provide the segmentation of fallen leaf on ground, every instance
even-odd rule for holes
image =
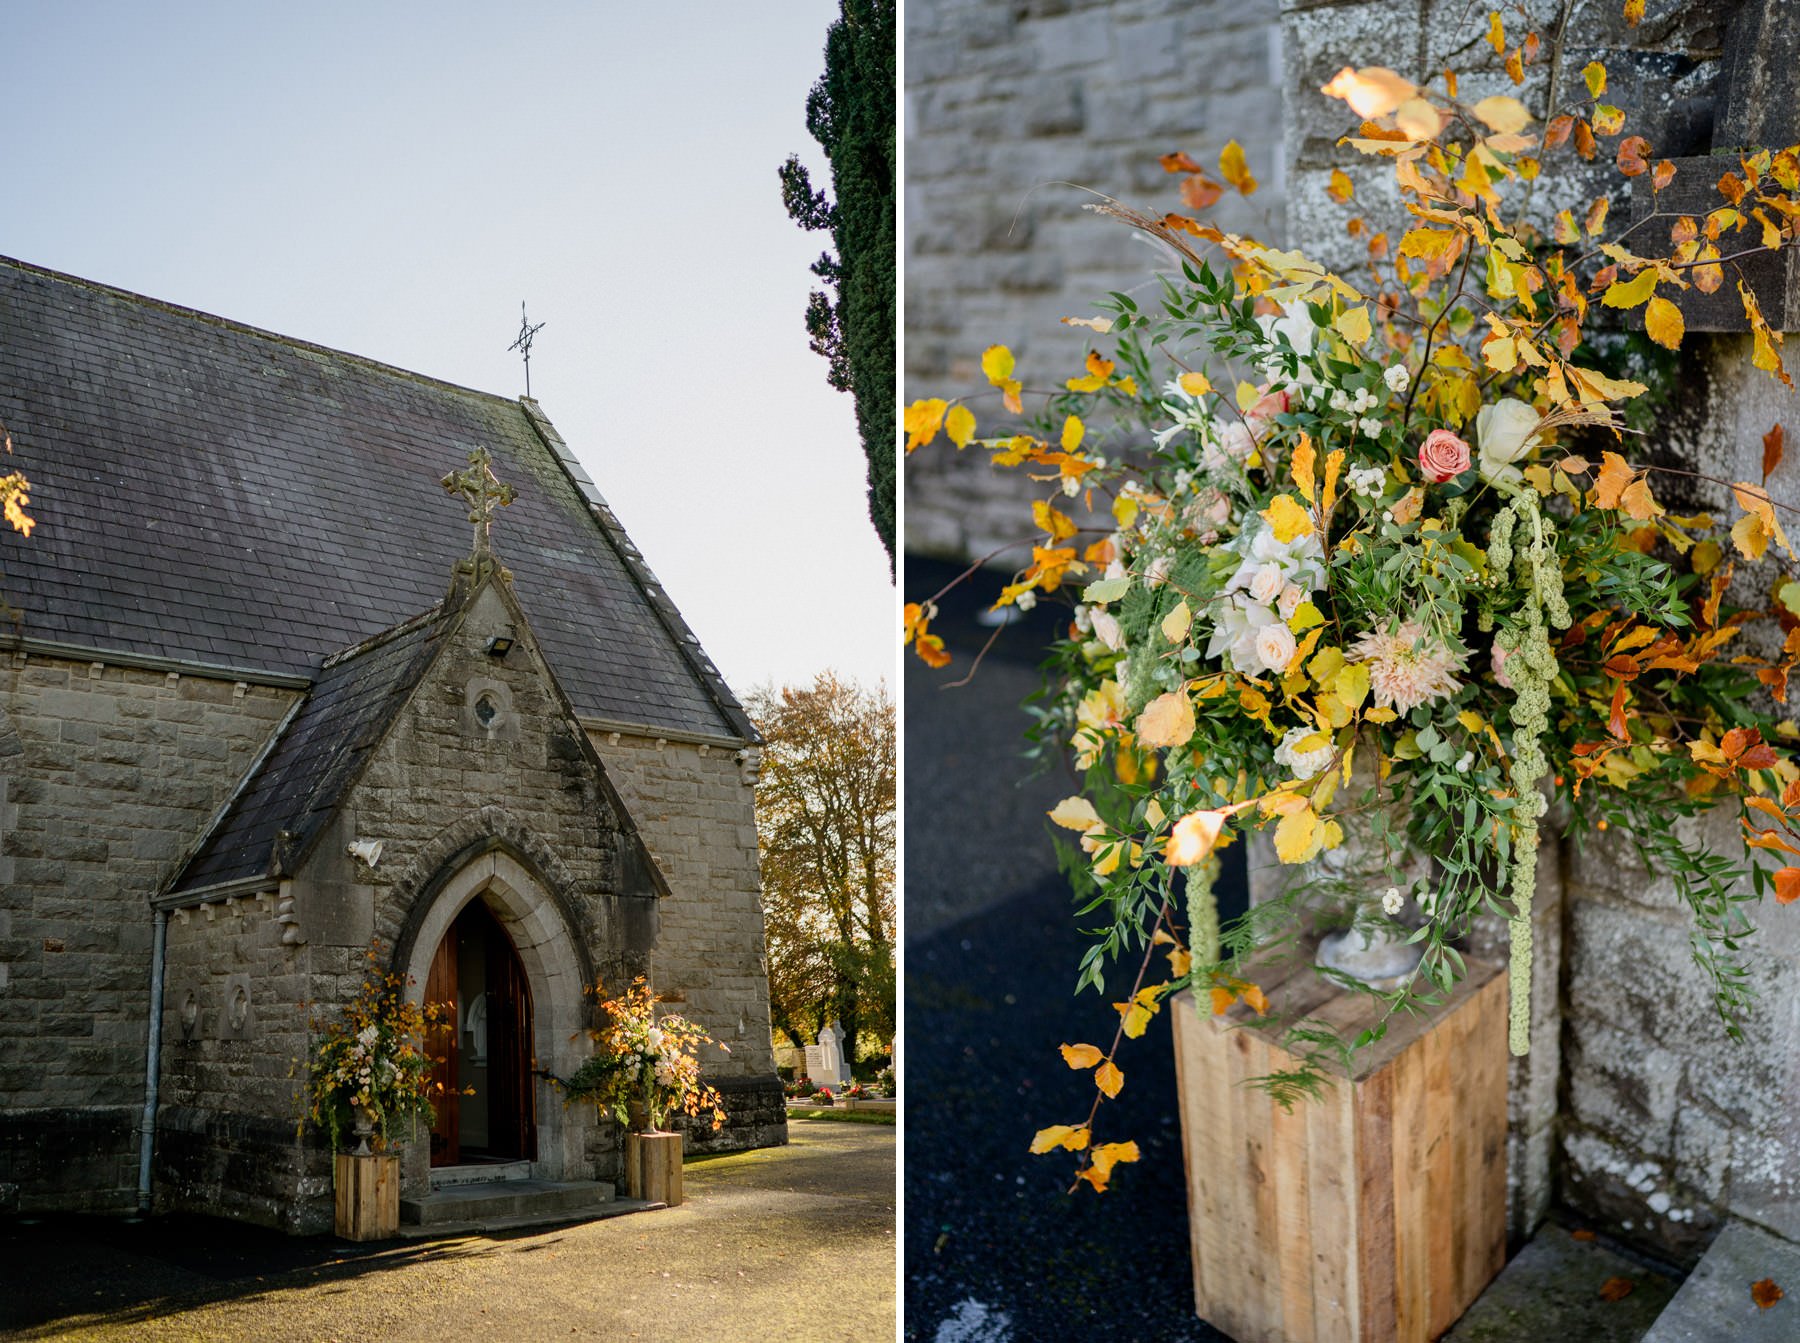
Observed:
[[[1635,1288],[1634,1280],[1616,1276],[1608,1279],[1602,1284],[1599,1295],[1606,1302],[1616,1302],[1628,1296]]]

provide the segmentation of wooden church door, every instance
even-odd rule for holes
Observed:
[[[483,902],[475,900],[458,916],[436,951],[427,977],[426,1001],[453,1004],[452,1029],[434,1035],[434,1082],[440,1083],[431,1140],[432,1166],[536,1158],[536,1140],[532,1001],[528,981],[511,938]]]

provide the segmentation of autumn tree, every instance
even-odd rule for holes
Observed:
[[[825,151],[831,169],[833,200],[813,186],[806,168],[792,155],[779,171],[785,207],[804,230],[830,232],[834,250],[825,252],[811,268],[827,287],[810,295],[804,321],[815,351],[827,358],[830,385],[853,394],[868,472],[870,516],[892,563],[895,552],[896,181],[895,64],[896,25],[894,0],[841,0],[839,18],[828,28],[824,72],[806,102],[807,129]]]
[[[768,947],[772,1022],[795,1039],[807,1039],[835,1015],[844,1027],[846,1058],[854,1059],[859,1032],[891,1037],[895,1022],[894,936],[895,924],[896,725],[894,704],[884,685],[871,691],[826,670],[808,686],[763,687],[750,696],[749,711],[766,740],[756,798]]]

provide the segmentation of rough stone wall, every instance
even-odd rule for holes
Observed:
[[[1276,0],[1026,0],[1005,6],[986,0],[916,0],[906,6],[905,173],[905,399],[985,391],[978,360],[986,346],[1002,342],[1015,350],[1029,388],[1079,372],[1085,349],[1082,332],[1059,325],[1060,317],[1084,315],[1110,290],[1146,293],[1156,256],[1122,227],[1084,211],[1084,187],[1159,210],[1181,208],[1157,156],[1182,148],[1211,166],[1228,139],[1238,138],[1261,185],[1254,197],[1222,203],[1215,215],[1225,226],[1279,239],[1284,191]],[[1029,532],[1029,482],[1017,471],[996,471],[979,448],[958,453],[943,439],[912,455],[905,467],[905,546],[918,553],[974,558]],[[996,396],[972,402],[985,426],[1001,414]],[[1012,568],[1017,553],[995,561]]]
[[[202,678],[14,654],[0,662],[0,1185],[18,1186],[5,1200],[22,1209],[127,1207],[135,1205],[137,1127],[143,1096],[152,932],[149,901],[250,765],[293,700],[294,692]]]
[[[705,1074],[725,1091],[730,1120],[721,1134],[691,1133],[690,1150],[785,1143],[786,1129],[770,1034],[765,943],[755,820],[753,766],[727,747],[595,731],[589,734],[672,889],[661,903],[660,936],[651,960],[651,984],[674,1005],[729,1047],[729,1055],[709,1048],[702,1057]]]
[[[1560,863],[1543,859],[1535,911],[1534,1055],[1514,1063],[1511,1148],[1513,1234],[1534,1224],[1550,1193],[1607,1228],[1656,1252],[1694,1259],[1726,1216],[1747,1218],[1792,1238],[1800,1228],[1800,925],[1772,906],[1759,911],[1763,931],[1747,944],[1761,1005],[1742,1046],[1727,1042],[1689,948],[1690,915],[1667,879],[1646,871],[1618,834],[1564,840]],[[1626,109],[1629,131],[1648,137],[1658,158],[1708,153],[1723,45],[1735,0],[1656,4],[1636,30],[1625,27],[1617,5],[1579,7],[1569,33],[1556,33],[1556,0],[1526,0],[1550,56],[1513,89],[1483,39],[1486,11],[1449,0],[1406,3],[1282,0],[1289,116],[1289,240],[1337,266],[1357,260],[1343,225],[1354,213],[1380,217],[1394,200],[1389,169],[1333,147],[1346,125],[1344,111],[1315,92],[1342,65],[1388,64],[1412,78],[1454,64],[1466,98],[1513,92],[1541,119],[1553,79],[1566,91],[1590,59],[1609,69],[1607,100]],[[1727,480],[1760,480],[1761,435],[1774,423],[1800,424],[1800,401],[1751,367],[1747,337],[1689,336],[1673,396],[1644,451]],[[1595,170],[1574,170],[1560,153],[1532,203],[1538,218],[1609,193],[1615,220],[1626,216],[1630,196],[1603,152]],[[1722,489],[1657,487],[1681,509],[1734,516]],[[1720,812],[1692,830],[1720,852],[1741,853],[1734,816]],[[1323,188],[1333,165],[1349,171],[1357,186],[1353,205],[1332,203]],[[1769,480],[1776,498],[1800,503],[1800,469],[1789,464]],[[1771,573],[1741,573],[1732,597],[1759,606]],[[1560,1022],[1560,1044],[1538,1038],[1551,1019]],[[1515,40],[1527,26],[1509,9],[1506,27]],[[1550,1082],[1559,1085],[1560,1109],[1549,1108]],[[1554,911],[1561,929],[1542,926]]]

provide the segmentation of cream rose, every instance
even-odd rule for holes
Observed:
[[[1106,611],[1095,609],[1091,612],[1091,621],[1094,634],[1106,647],[1115,651],[1121,651],[1124,647],[1124,637],[1118,620]]]
[[[1468,470],[1471,463],[1469,444],[1446,428],[1431,431],[1418,450],[1418,463],[1421,473],[1430,481],[1441,484],[1451,482]]]
[[[1248,591],[1255,602],[1266,606],[1274,604],[1279,597],[1286,582],[1285,574],[1277,563],[1269,561],[1260,566],[1251,576],[1248,585]]]
[[[1541,417],[1532,406],[1515,398],[1506,398],[1481,409],[1476,418],[1480,471],[1482,477],[1493,483],[1517,484],[1522,473],[1513,464],[1528,453],[1537,440],[1536,428]]]
[[[1283,671],[1292,659],[1297,647],[1295,637],[1284,623],[1269,623],[1256,631],[1254,647],[1256,656],[1268,670],[1276,672]]]

